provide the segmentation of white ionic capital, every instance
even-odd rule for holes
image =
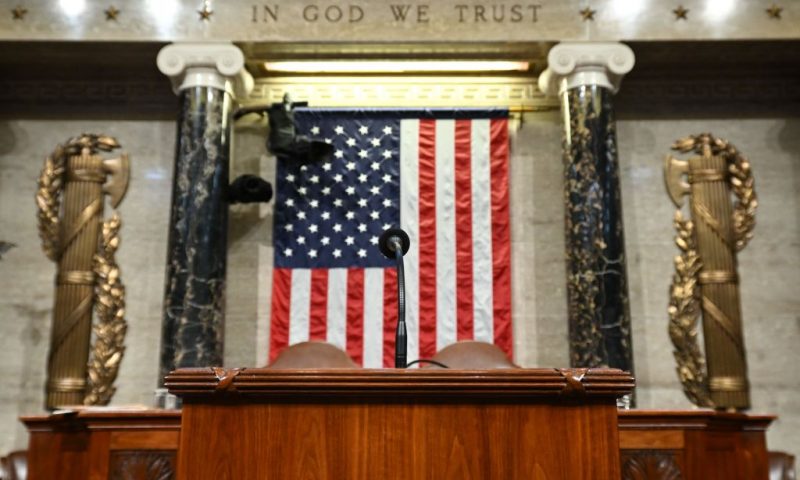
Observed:
[[[240,49],[231,43],[175,43],[163,47],[157,55],[157,65],[159,70],[170,78],[175,93],[188,88],[198,86],[209,87],[227,91],[236,97],[241,98],[247,96],[253,88],[253,78],[245,68],[245,58]]]
[[[552,47],[548,55],[548,67],[540,76],[538,82],[540,89],[548,95],[560,94],[569,89],[580,86],[595,85],[609,89],[616,93],[624,75],[632,70],[635,62],[635,57],[633,52],[628,46],[621,43],[609,43],[577,42],[575,43],[560,43]]]

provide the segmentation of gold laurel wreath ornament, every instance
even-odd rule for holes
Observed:
[[[665,162],[665,179],[668,192],[678,209],[674,215],[675,241],[681,253],[674,259],[675,271],[670,289],[669,316],[669,334],[673,344],[678,376],[690,401],[698,406],[737,410],[749,408],[749,391],[740,307],[736,253],[744,248],[752,237],[757,201],[750,164],[730,143],[706,133],[679,140],[671,148],[679,152],[699,154],[685,162],[668,155]],[[702,313],[707,360],[698,344],[698,322]],[[681,209],[684,195],[690,195],[689,203],[692,219],[685,218]],[[731,193],[736,201],[731,205]]]
[[[108,219],[103,219],[104,199],[107,194],[112,208],[116,209],[127,191],[129,172],[128,156],[124,154],[112,159],[103,159],[98,152],[111,152],[121,147],[113,137],[84,133],[59,146],[47,157],[38,182],[39,186],[36,197],[39,233],[45,255],[58,265],[48,372],[46,408],[51,409],[68,405],[108,405],[115,391],[114,384],[125,349],[124,340],[127,328],[125,317],[125,290],[115,258],[119,243],[120,218],[115,210]],[[97,321],[92,325],[92,308],[96,311]],[[89,358],[89,347],[93,336],[94,342]]]

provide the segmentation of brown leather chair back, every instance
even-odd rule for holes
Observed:
[[[431,358],[432,359],[450,368],[461,369],[494,369],[517,368],[519,367],[511,362],[502,350],[497,345],[476,341],[460,341],[444,348]],[[434,364],[427,364],[423,363],[421,368],[442,368]]]
[[[8,454],[9,455],[0,459],[0,480],[25,480],[27,477],[27,451],[15,451]]]
[[[334,345],[324,342],[303,342],[291,346],[284,349],[272,363],[266,368],[283,369],[305,369],[328,368],[361,368],[343,351]]]
[[[769,452],[770,480],[796,480],[795,469],[795,457],[792,455],[784,452],[774,451]]]

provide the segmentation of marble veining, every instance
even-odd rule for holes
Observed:
[[[564,187],[567,276],[567,292],[571,365],[575,367],[591,367],[606,366],[629,370],[633,369],[623,224],[612,94],[609,90],[596,86],[580,86],[563,93],[565,124],[564,151]]]
[[[229,166],[231,97],[223,91],[206,87],[195,87],[181,92],[181,104],[177,140],[171,216],[169,231],[166,288],[163,315],[160,380],[173,368],[222,365],[223,353],[228,206],[225,194],[229,179]]]

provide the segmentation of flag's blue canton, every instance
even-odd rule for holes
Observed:
[[[393,264],[379,252],[378,239],[385,229],[400,226],[399,120],[395,118],[354,118],[333,113],[316,113],[312,112],[296,112],[295,123],[299,134],[331,143],[335,149],[331,162],[320,162],[303,165],[292,161],[279,161],[277,167],[274,236],[275,266],[279,268],[321,268],[386,267]]]

